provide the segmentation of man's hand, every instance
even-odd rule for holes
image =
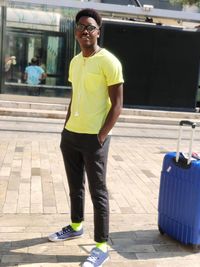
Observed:
[[[106,138],[107,137],[99,133],[97,136],[99,142],[101,146],[102,146]]]
[[[117,120],[121,112],[123,104],[123,84],[117,84],[108,87],[108,90],[111,103],[111,108],[107,116],[104,124],[100,130],[97,136],[100,144],[102,145],[104,142],[108,134],[113,127]]]

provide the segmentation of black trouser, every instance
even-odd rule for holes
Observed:
[[[39,85],[37,86],[33,86],[29,85],[28,87],[27,85],[27,91],[29,95],[36,96],[40,95],[40,86]]]
[[[82,222],[84,218],[85,183],[84,169],[86,172],[92,201],[94,210],[94,238],[96,242],[103,242],[108,240],[109,228],[109,206],[108,191],[106,185],[106,175],[107,159],[110,140],[110,136],[107,137],[103,145],[100,145],[96,134],[82,134],[71,132],[65,129],[64,129],[62,133],[61,143],[60,147],[62,152],[68,181],[70,194],[71,208],[71,220],[75,223]]]

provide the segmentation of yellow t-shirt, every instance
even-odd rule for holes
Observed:
[[[90,57],[83,57],[81,53],[74,57],[70,63],[69,74],[69,80],[72,84],[72,91],[71,114],[69,119],[66,124],[65,128],[70,131],[78,133],[97,134],[101,128],[104,123],[111,106],[111,104],[108,92],[108,86],[116,84],[123,83],[122,67],[120,62],[115,56],[105,49],[101,49],[98,53]]]

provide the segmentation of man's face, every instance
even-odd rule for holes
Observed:
[[[87,48],[91,47],[96,44],[100,34],[99,27],[94,19],[90,17],[81,17],[78,22],[76,26],[75,32],[75,36],[79,44],[82,48]]]

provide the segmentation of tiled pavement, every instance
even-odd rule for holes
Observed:
[[[29,119],[8,120],[0,121],[0,164],[0,266],[49,267],[76,267],[83,261],[94,244],[93,237],[93,217],[91,201],[87,189],[86,200],[86,216],[84,225],[85,233],[83,238],[59,243],[48,242],[47,236],[69,222],[69,197],[64,168],[59,146],[62,123],[48,125],[42,122],[38,124],[38,118],[30,119],[36,122],[28,126],[27,131],[23,133],[24,123]],[[108,173],[107,177],[110,196],[110,260],[104,266],[120,267],[200,267],[200,254],[192,251],[190,247],[183,246],[166,236],[160,236],[157,227],[157,205],[161,166],[164,153],[175,149],[175,139],[170,137],[174,134],[174,127],[170,128],[168,137],[163,131],[165,126],[150,126],[144,127],[131,123],[126,127],[119,123],[114,129],[109,155]],[[19,114],[30,114],[28,110],[33,109],[32,114],[38,115],[44,105],[35,107],[36,102],[41,102],[49,104],[49,99],[33,98],[25,98],[0,95],[0,99],[8,102],[1,102],[1,116],[5,111],[13,115],[18,110]],[[142,118],[143,112],[136,109],[134,118],[129,116],[127,121],[151,123],[160,123],[169,124],[169,116],[171,125],[177,124],[178,119],[176,113],[151,112]],[[53,106],[48,108],[54,108],[63,110],[64,101],[52,99]],[[200,114],[180,114],[186,118],[192,118],[199,120]],[[200,143],[197,141],[195,148],[200,152]],[[62,122],[65,111],[58,115]],[[7,132],[1,126],[6,123]],[[46,115],[51,117],[53,113]]]
[[[59,229],[69,221],[69,202],[68,191],[62,158],[59,148],[60,135],[56,133],[12,132],[0,131],[0,266],[22,266],[26,267],[37,266],[75,267],[80,265],[94,244],[93,239],[93,218],[92,207],[88,191],[86,197],[86,216],[84,225],[85,233],[84,238],[58,243],[48,242],[47,235]],[[118,128],[113,131],[118,133],[113,136],[110,149],[107,180],[110,194],[110,253],[111,259],[104,265],[111,267],[200,267],[200,254],[192,251],[190,247],[183,246],[166,236],[160,236],[157,227],[157,208],[160,174],[163,156],[166,151],[174,150],[175,139],[144,136],[142,131],[134,137],[127,133],[122,136],[122,129]],[[199,142],[196,149],[200,149]]]

